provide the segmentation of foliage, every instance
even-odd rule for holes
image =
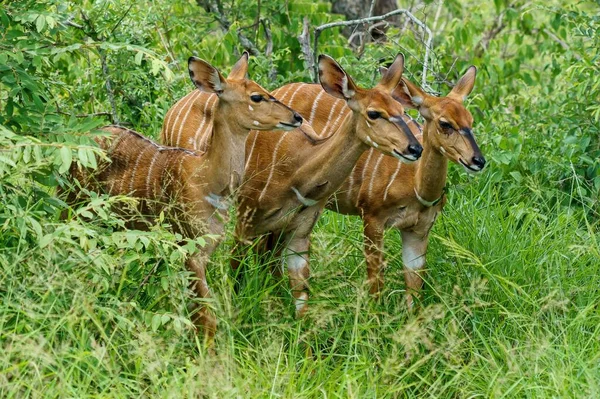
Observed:
[[[192,329],[187,312],[189,275],[181,262],[191,247],[168,229],[159,217],[150,232],[127,230],[113,209],[129,204],[132,199],[89,193],[90,199],[70,209],[56,189],[73,164],[94,168],[103,154],[92,141],[95,128],[117,120],[156,138],[167,109],[191,88],[185,69],[186,58],[193,54],[206,59],[226,72],[241,51],[239,32],[251,41],[260,54],[252,58],[250,76],[269,89],[291,81],[310,81],[297,39],[306,15],[312,27],[339,19],[326,1],[260,0],[217,1],[127,2],[121,0],[85,1],[5,1],[0,11],[0,345],[0,397],[97,396],[323,397],[470,396],[597,397],[599,393],[599,295],[598,194],[600,187],[600,133],[599,14],[597,2],[500,0],[486,2],[446,0],[438,15],[438,2],[424,1],[413,12],[433,29],[435,37],[427,84],[443,94],[469,64],[479,68],[475,90],[468,104],[474,116],[476,132],[490,166],[478,179],[469,179],[457,168],[451,168],[449,204],[435,230],[428,258],[430,272],[419,312],[409,316],[402,300],[401,249],[396,232],[388,233],[386,293],[381,303],[373,303],[365,293],[360,221],[326,212],[314,236],[311,312],[306,322],[293,321],[286,282],[275,279],[251,257],[245,261],[245,284],[235,296],[228,270],[228,242],[214,258],[210,275],[220,327],[214,356],[208,356]],[[323,31],[318,48],[335,57],[363,85],[373,84],[376,68],[402,50],[407,55],[406,75],[420,83],[424,50],[421,30],[402,25],[388,29],[386,43],[370,43],[358,51],[349,47],[339,28]],[[219,12],[205,10],[215,3]]]

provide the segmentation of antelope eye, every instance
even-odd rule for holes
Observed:
[[[442,121],[441,123],[440,121],[440,127],[445,130],[452,130],[454,129],[452,125],[453,124],[451,124],[447,122]]]
[[[368,117],[373,120],[377,119],[381,117],[381,113],[376,111],[368,111],[367,114]]]
[[[264,99],[262,95],[256,94],[252,95],[251,94],[250,98],[253,102],[258,103],[260,103]]]

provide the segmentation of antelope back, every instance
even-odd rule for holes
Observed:
[[[320,137],[327,137],[338,131],[345,120],[352,117],[356,136],[369,146],[408,162],[415,161],[420,156],[422,148],[402,118],[404,107],[390,95],[401,80],[404,62],[404,57],[400,53],[376,86],[369,89],[358,87],[347,73],[330,57],[320,56],[319,63],[321,85],[298,83],[286,85],[273,93],[284,103],[298,111],[308,122]]]

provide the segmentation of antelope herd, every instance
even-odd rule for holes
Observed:
[[[395,227],[401,231],[407,306],[411,309],[422,284],[429,231],[445,202],[444,190],[449,160],[463,166],[467,172],[475,173],[484,169],[485,161],[472,132],[473,117],[462,103],[473,89],[477,69],[471,66],[446,97],[431,96],[403,77],[404,55],[398,54],[389,69],[383,68],[381,80],[372,88],[360,88],[336,61],[322,54],[318,60],[320,84],[290,83],[270,93],[247,77],[248,53],[244,53],[226,78],[206,61],[191,56],[188,62],[189,76],[197,88],[178,101],[166,114],[159,144],[132,130],[117,126],[107,126],[96,142],[106,151],[108,160],[95,171],[73,166],[70,174],[81,186],[113,195],[127,195],[137,198],[137,209],[128,217],[133,228],[147,228],[162,213],[176,231],[186,238],[211,237],[186,260],[186,267],[196,275],[190,287],[201,300],[211,296],[205,273],[209,258],[225,233],[225,224],[232,199],[236,204],[235,246],[230,265],[235,269],[239,267],[246,248],[258,237],[264,245],[254,246],[261,251],[273,251],[282,257],[282,268],[287,270],[297,316],[305,315],[308,304],[308,291],[310,235],[323,209],[361,217],[364,225],[364,244],[370,293],[376,297],[383,287],[383,239],[385,227]],[[216,330],[216,318],[202,300],[192,316],[210,342]],[[416,109],[424,119],[423,127],[404,112],[408,108]],[[74,204],[79,192],[72,190],[67,194],[67,201]]]

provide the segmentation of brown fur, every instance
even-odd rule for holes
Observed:
[[[239,183],[244,167],[244,142],[249,131],[256,120],[262,129],[289,129],[300,125],[301,118],[293,110],[279,102],[255,82],[245,78],[247,67],[248,56],[246,52],[233,68],[230,79],[226,79],[213,67],[204,61],[192,57],[189,61],[190,76],[198,88],[215,93],[216,103],[211,124],[211,146],[203,153],[159,145],[135,132],[117,127],[112,127],[105,129],[112,134],[110,138],[98,141],[106,149],[111,162],[103,166],[93,180],[85,171],[76,171],[75,175],[84,183],[112,194],[126,194],[139,198],[142,212],[154,218],[164,208],[164,203],[175,203],[170,220],[188,238],[209,233],[218,237],[223,236],[227,207],[227,200]],[[196,274],[196,281],[191,285],[199,298],[210,297],[205,271],[207,260],[218,244],[219,239],[210,240],[185,262],[187,267]],[[204,328],[207,339],[211,339],[215,332],[216,319],[202,304],[195,317],[197,323]],[[261,96],[261,102],[255,103],[251,96]],[[247,113],[250,104],[255,104],[253,113]]]
[[[372,89],[360,89],[335,61],[327,57],[320,57],[321,86],[302,84],[290,84],[276,91],[281,101],[297,109],[313,127],[306,123],[299,129],[288,132],[270,134],[252,132],[247,141],[248,156],[243,184],[240,188],[236,237],[243,242],[263,234],[281,235],[283,239],[283,254],[287,265],[298,316],[304,314],[307,308],[309,267],[308,262],[309,236],[330,195],[342,184],[362,154],[372,145],[377,145],[379,150],[389,154],[395,150],[407,155],[409,146],[418,144],[412,133],[401,130],[390,118],[400,118],[404,113],[402,106],[392,98],[391,91],[398,83],[402,73],[403,59],[398,57],[389,75],[384,76],[381,84]],[[342,104],[348,104],[349,111],[341,118],[339,124],[321,139],[312,128],[324,130],[327,122],[338,116],[331,113],[335,109],[343,110]],[[370,119],[367,114],[374,111],[380,112],[381,118]]]

